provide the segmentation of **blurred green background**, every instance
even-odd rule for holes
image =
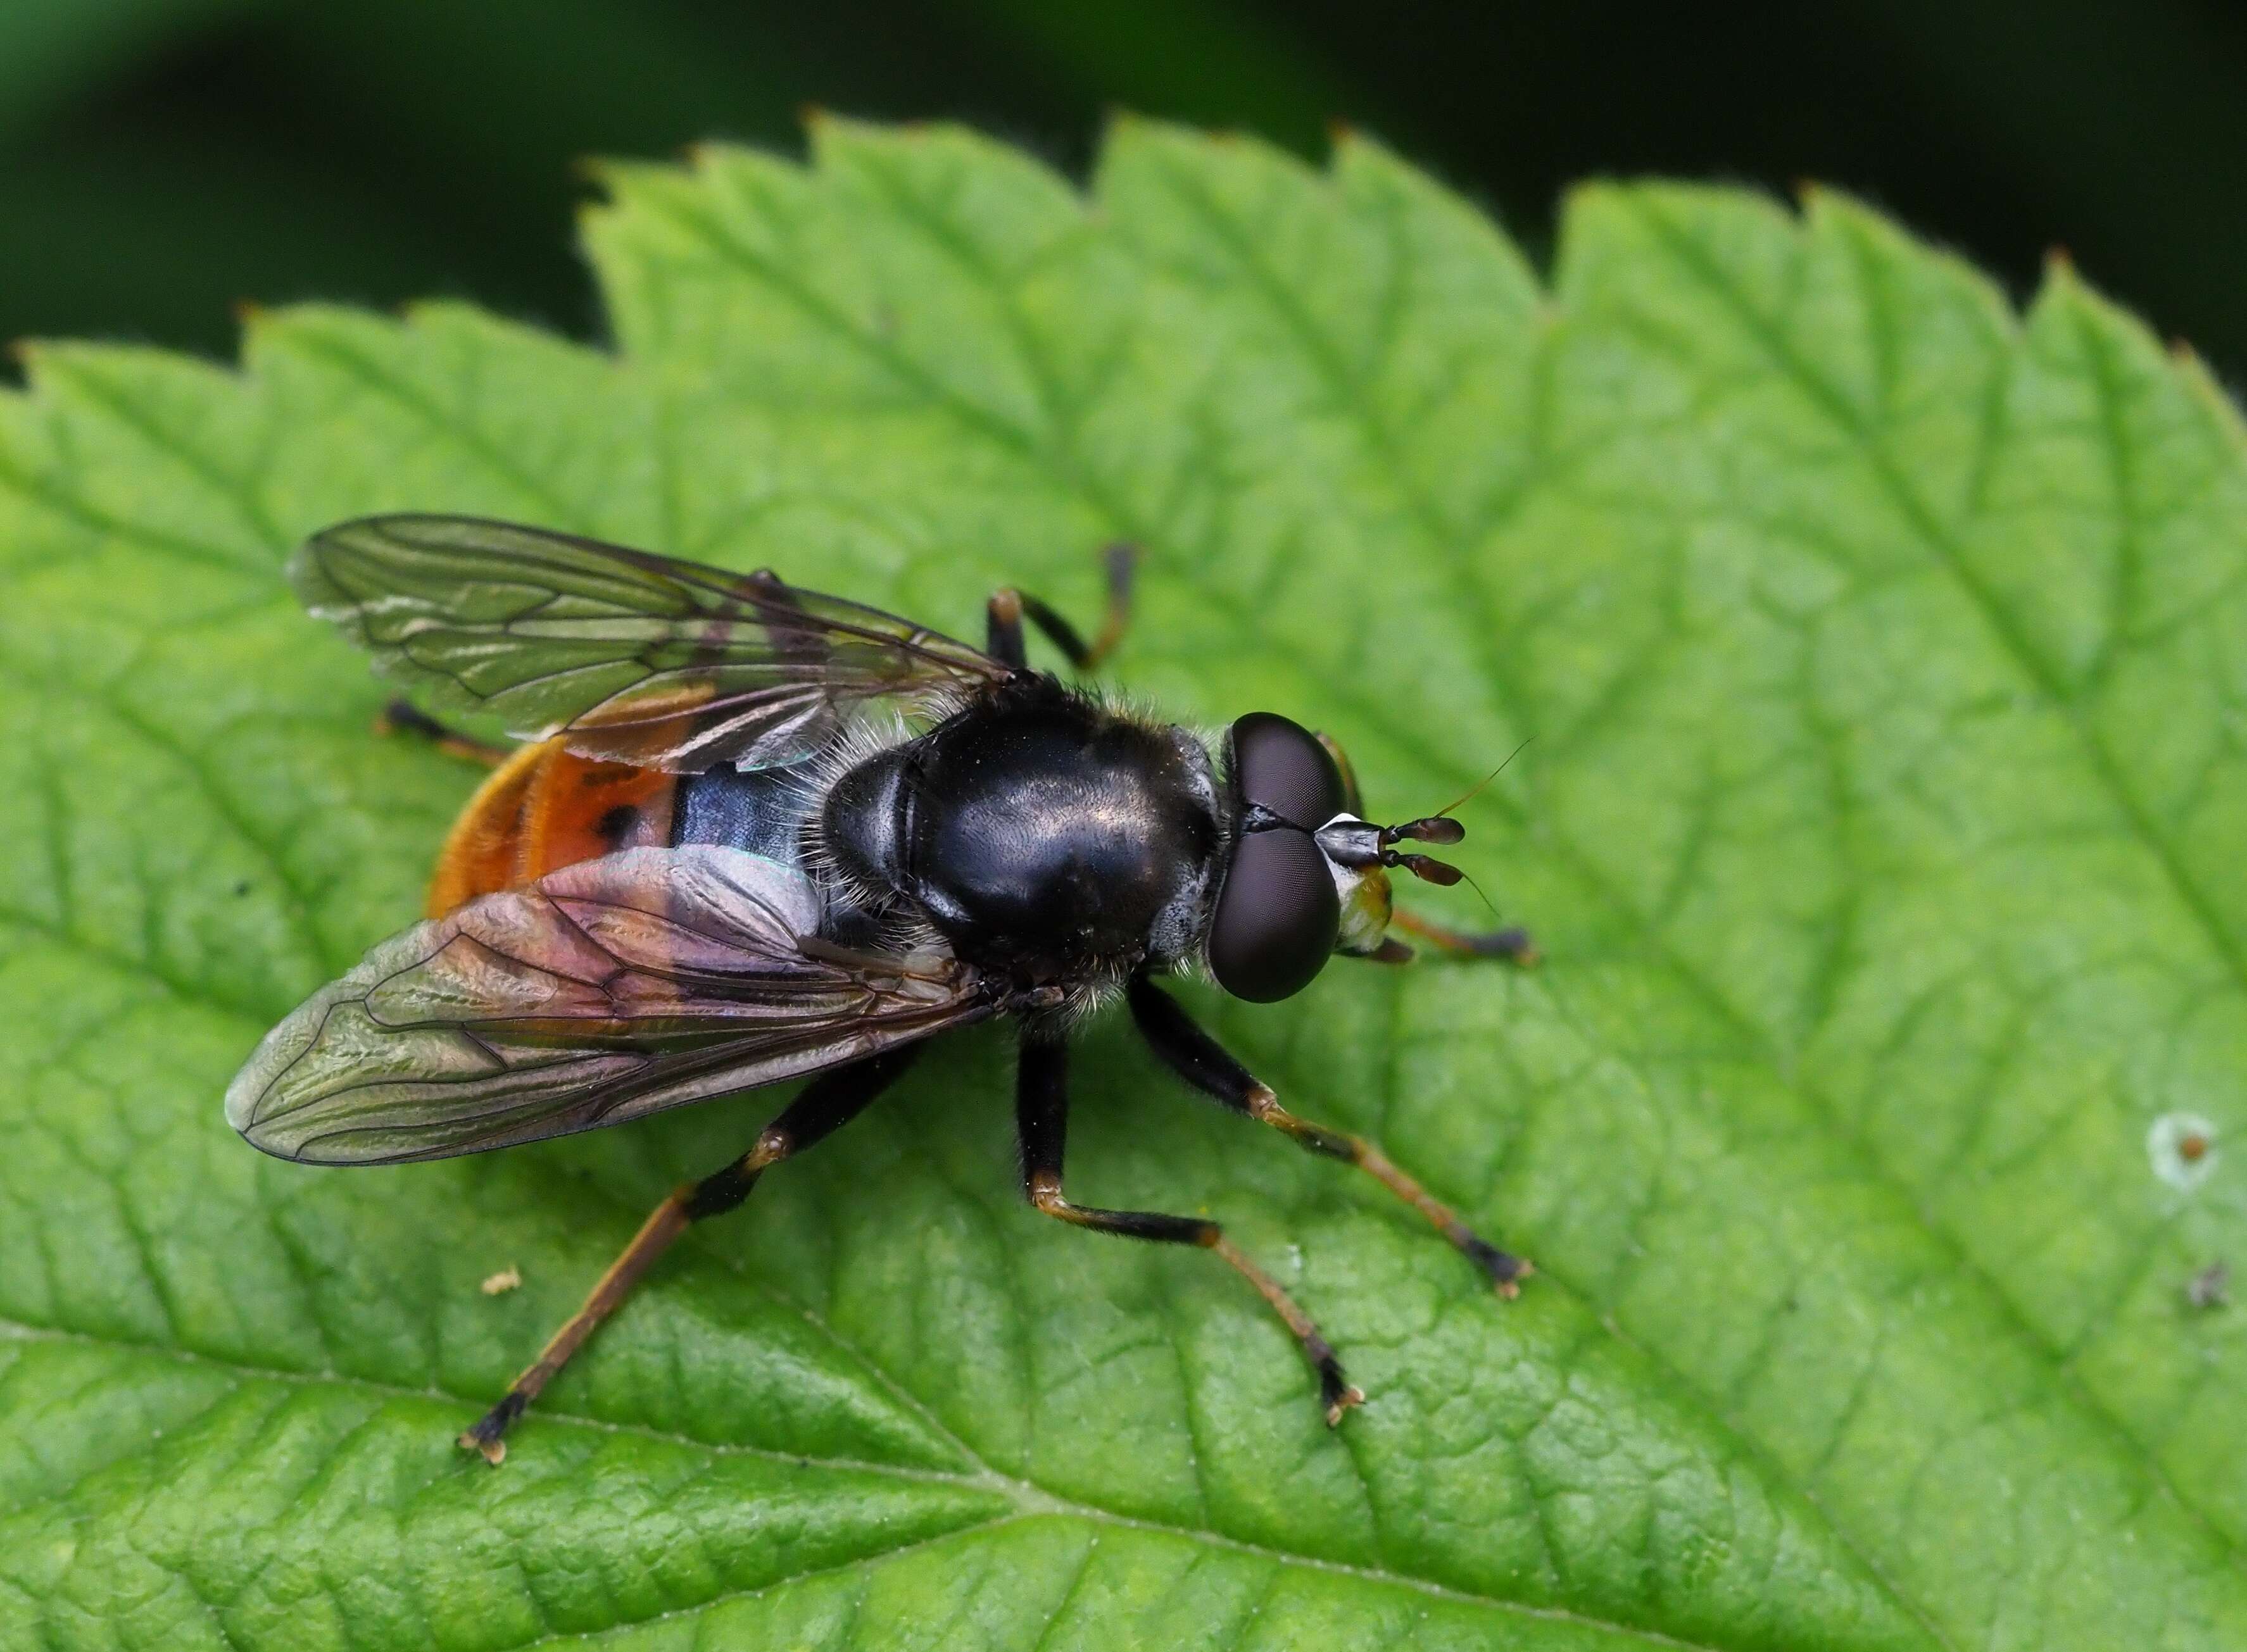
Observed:
[[[823,0],[815,5],[683,0],[0,0],[0,336],[84,334],[230,352],[236,303],[318,297],[386,304],[427,294],[460,295],[582,337],[598,334],[599,316],[569,231],[577,156],[664,154],[707,135],[795,148],[805,104],[864,116],[963,118],[1083,171],[1106,112],[1119,108],[1254,131],[1314,155],[1335,119],[1376,132],[1492,207],[1534,250],[1545,248],[1558,189],[1585,174],[1652,172],[1751,180],[1784,189],[1813,176],[1861,193],[2025,289],[2049,247],[2065,245],[2089,276],[2236,376],[2247,366],[2247,8],[2229,0],[1834,0],[1820,6],[1736,0],[1718,6],[1144,0],[1128,7],[1010,0]]]

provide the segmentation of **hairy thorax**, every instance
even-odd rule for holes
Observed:
[[[852,884],[880,889],[917,908],[962,959],[1030,985],[1176,962],[1192,951],[1205,918],[1219,837],[1216,787],[1207,752],[1185,731],[1141,721],[1065,690],[1048,679],[1023,679],[958,713],[918,740],[860,761],[835,783],[821,811],[823,849]]]

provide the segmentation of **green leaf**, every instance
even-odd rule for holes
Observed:
[[[240,374],[123,348],[39,348],[27,393],[0,399],[0,822],[18,850],[0,963],[12,1033],[0,1055],[0,1645],[81,1648],[521,1648],[603,1630],[611,1647],[2221,1648],[2247,1644],[2247,1337],[2181,1289],[2208,1262],[2247,1258],[2237,1163],[2187,1188],[2148,1132],[2180,1114],[2238,1129],[2247,1052],[2247,441],[2221,396],[2061,269],[2020,318],[1981,279],[1852,203],[1817,195],[1799,216],[1734,190],[1595,187],[1574,198],[1548,285],[1470,207],[1359,140],[1321,175],[1254,145],[1122,126],[1087,200],[1025,158],[962,134],[819,126],[808,169],[741,152],[617,173],[587,229],[619,341],[609,356],[444,305],[398,320],[311,307],[256,318]],[[1532,734],[1536,741],[1470,809],[1461,860],[1545,945],[1543,968],[1335,966],[1283,1007],[1191,1000],[1299,1112],[1361,1129],[1543,1272],[1512,1305],[1378,1187],[1180,1095],[1113,1023],[1086,1041],[1071,1168],[1083,1198],[1219,1215],[1321,1318],[1371,1399],[1329,1434],[1285,1332],[1210,1258],[1124,1246],[1038,1219],[1014,1193],[1001,1033],[946,1042],[891,1101],[686,1243],[525,1422],[498,1473],[452,1445],[668,1186],[739,1151],[774,1105],[759,1096],[482,1160],[331,1172],[264,1161],[224,1127],[222,1087],[266,1024],[415,912],[430,854],[476,776],[429,749],[367,735],[383,688],[283,590],[280,559],[313,526],[397,507],[516,516],[794,577],[973,635],[983,594],[1014,581],[1089,616],[1104,540],[1146,546],[1144,607],[1116,676],[1185,719],[1281,708],[1341,738],[1379,813],[1436,808]]]

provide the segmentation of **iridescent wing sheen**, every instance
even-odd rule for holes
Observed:
[[[971,969],[952,959],[862,957],[817,939],[820,895],[796,869],[735,849],[639,848],[568,866],[519,890],[488,895],[381,942],[348,974],[314,994],[266,1036],[227,1091],[227,1117],[254,1145],[281,1157],[320,1164],[389,1164],[479,1151],[633,1119],[684,1103],[795,1078],[983,1018],[998,1007]]]
[[[980,650],[871,608],[788,585],[769,573],[740,575],[544,529],[463,516],[394,514],[346,522],[312,536],[290,560],[289,577],[309,611],[341,626],[393,679],[427,690],[447,708],[493,713],[521,739],[563,736],[584,756],[688,774],[729,761],[747,769],[789,763],[821,748],[855,707],[882,700],[908,713],[934,709],[976,686],[1005,678],[1008,668]]]

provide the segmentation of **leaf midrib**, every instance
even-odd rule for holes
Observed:
[[[1074,1499],[994,1468],[882,1364],[809,1309],[719,1248],[697,1246],[700,1259],[716,1261],[775,1304],[795,1313],[971,1465],[971,1474],[707,1441],[640,1423],[622,1423],[544,1403],[538,1410],[542,1419],[649,1438],[714,1455],[732,1455],[1003,1492],[1014,1498],[1023,1512],[992,1525],[1046,1513],[1176,1536],[1289,1565],[1387,1583],[1444,1599],[1520,1614],[1573,1622],[1643,1639],[1652,1645],[1721,1652],[1648,1628],[1570,1611],[1504,1600],[1414,1574],[1287,1551],[1210,1529],[1130,1516]],[[221,1358],[195,1350],[66,1328],[0,1319],[0,1335],[106,1347],[229,1373],[242,1381],[265,1380],[442,1402],[471,1410],[482,1403],[433,1385],[419,1389],[327,1369],[310,1373]],[[120,954],[104,954],[105,963],[143,977],[184,1000],[240,1017],[240,1013]],[[621,1198],[595,1184],[591,1190],[627,1220],[637,1214]],[[1598,1324],[1629,1346],[1636,1346],[1602,1315]],[[79,938],[48,932],[58,945],[83,945]],[[589,1189],[578,1184],[573,1196],[582,1200]],[[1363,1486],[1363,1473],[1353,1453],[1353,1467]],[[38,1500],[54,1504],[67,1491]],[[1850,1545],[1847,1533],[1836,1533],[1837,1540]],[[1583,1294],[1557,1280],[1582,1301]]]
[[[1177,1539],[1270,1561],[1277,1566],[1350,1577],[1506,1615],[1570,1623],[1684,1652],[1724,1652],[1714,1643],[1687,1641],[1657,1630],[1569,1610],[1506,1600],[1391,1569],[1303,1554],[1208,1529],[1124,1514],[1063,1496],[994,1468],[952,1436],[975,1471],[964,1473],[702,1439],[640,1423],[619,1423],[542,1403],[536,1414],[542,1423],[643,1438],[712,1457],[743,1458],[989,1492],[1014,1501],[1014,1512],[742,1590],[729,1591],[659,1616],[707,1611],[733,1599],[753,1597],[812,1578],[885,1561],[902,1553],[1029,1520],[1058,1518]],[[420,1389],[331,1370],[311,1373],[214,1356],[144,1341],[0,1318],[0,1339],[91,1347],[219,1373],[239,1385],[258,1382],[473,1407],[477,1402],[434,1385]],[[73,1485],[10,1511],[14,1517],[65,1502],[79,1488]],[[106,1464],[105,1472],[157,1448],[154,1441]],[[585,1638],[548,1635],[516,1644],[515,1652],[557,1640]],[[600,1632],[610,1633],[652,1620],[625,1620]],[[836,1345],[856,1354],[850,1344],[835,1335]]]

